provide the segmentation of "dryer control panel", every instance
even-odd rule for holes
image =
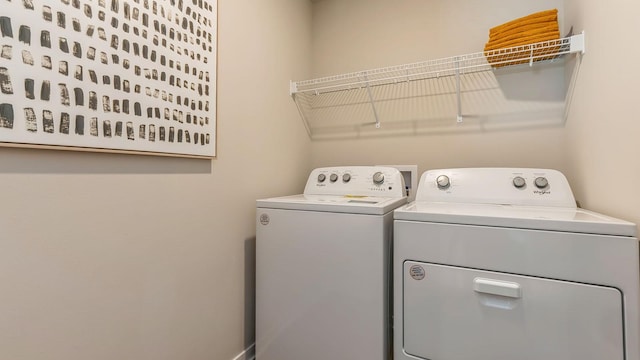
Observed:
[[[430,170],[422,174],[415,201],[441,202],[513,205],[546,206],[576,208],[575,200],[571,189],[565,176],[557,170],[545,169],[517,168],[461,168],[457,169],[446,169]]]
[[[337,195],[359,197],[364,197],[368,196],[401,198],[405,196],[404,178],[398,169],[389,167],[373,166],[342,166],[338,167],[327,167],[314,169],[309,176],[304,192],[305,195]]]

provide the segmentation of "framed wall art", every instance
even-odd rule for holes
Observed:
[[[216,156],[216,102],[217,0],[0,0],[0,143],[11,146],[58,147],[66,149],[125,152],[180,156],[211,157]]]

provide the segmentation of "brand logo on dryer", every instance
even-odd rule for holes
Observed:
[[[536,190],[532,193],[536,194],[541,195],[549,195],[551,192],[548,190]]]
[[[422,280],[424,279],[426,275],[425,271],[423,267],[419,265],[412,265],[409,269],[409,275],[415,280]]]

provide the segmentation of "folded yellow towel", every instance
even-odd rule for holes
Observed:
[[[498,37],[513,33],[516,33],[522,30],[521,28],[525,27],[529,28],[531,26],[543,26],[549,23],[557,23],[557,15],[550,15],[542,17],[526,20],[519,22],[496,31],[490,31],[489,35],[491,39],[492,38]]]
[[[557,17],[558,9],[552,9],[535,13],[513,20],[492,28],[489,31],[490,36],[521,25],[529,23],[530,21],[537,22],[543,19],[548,22],[550,15],[553,22],[554,18],[557,22]]]
[[[557,21],[525,26],[518,28],[518,31],[511,31],[499,34],[498,36],[494,36],[490,38],[488,44],[495,44],[512,40],[526,37],[554,32],[558,32],[559,30]]]
[[[547,41],[556,40],[560,38],[557,14],[558,14],[558,9],[552,9],[531,14],[508,22],[490,29],[489,34],[489,39],[484,48],[486,57],[489,63],[494,67],[498,67],[529,62],[533,57],[537,57],[534,61],[546,60],[553,58],[559,47],[554,45],[545,47],[533,46],[522,49],[522,51],[517,50],[501,51],[496,50],[523,46]]]
[[[498,43],[490,44],[485,45],[485,51],[518,46],[530,44],[540,42],[559,39],[559,31],[556,31],[547,33],[528,36],[515,39]]]

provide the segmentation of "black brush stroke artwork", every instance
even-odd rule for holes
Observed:
[[[46,30],[42,30],[41,32],[40,39],[40,43],[41,47],[50,48],[51,48],[51,41],[50,32]]]
[[[26,130],[30,132],[37,132],[37,121],[35,112],[33,108],[27,107],[28,108],[24,108],[24,112],[25,120]]]
[[[54,124],[53,113],[49,110],[43,110],[43,131],[46,133],[54,133]]]
[[[60,127],[59,132],[63,134],[69,134],[70,126],[70,114],[65,112],[62,112],[60,118]]]
[[[90,120],[90,135],[94,136],[98,136],[98,118],[96,117],[92,117]]]
[[[0,89],[3,94],[13,94],[13,88],[8,69],[4,67],[0,67]]]
[[[25,25],[21,25],[19,29],[19,41],[27,45],[31,45],[31,29],[29,26]]]
[[[11,129],[13,128],[14,120],[14,114],[13,105],[11,104],[5,103],[1,103],[0,106],[0,127],[5,128]]]
[[[25,79],[25,97],[32,100],[35,99],[35,84],[34,79],[30,79],[29,78]]]
[[[75,121],[75,133],[78,135],[84,135],[84,125],[85,120],[84,116],[80,115],[77,115]]]
[[[0,32],[3,38],[4,37],[13,38],[13,32],[12,27],[11,18],[10,18],[6,16],[0,16]]]
[[[30,66],[34,65],[34,59],[30,51],[26,50],[22,50],[21,55],[22,53],[22,60],[25,65],[29,65]]]
[[[2,47],[0,51],[0,57],[5,59],[10,60],[12,59],[12,46],[10,45],[2,45]]]
[[[22,3],[25,9],[30,10],[34,10],[33,0],[22,0]]]
[[[43,18],[45,21],[50,22],[52,21],[52,11],[50,6],[45,5],[44,7],[43,5],[43,13],[42,11]]]
[[[41,85],[40,96],[40,100],[47,101],[51,100],[50,99],[50,94],[51,92],[50,87],[51,85],[49,80],[43,80]]]
[[[206,0],[173,0],[165,1],[143,0],[66,0],[38,2],[31,0],[6,0],[9,6],[18,5],[27,17],[19,19],[0,10],[0,95],[11,95],[0,100],[0,128],[15,129],[18,114],[21,131],[66,135],[70,139],[79,136],[92,136],[98,138],[120,138],[124,140],[143,140],[148,143],[163,142],[162,150],[189,144],[203,146],[211,143],[210,119],[211,74],[207,65],[216,40],[208,14],[214,7]],[[19,75],[11,74],[13,68],[10,64],[16,64]],[[11,104],[11,99],[20,99],[25,102]]]
[[[103,125],[103,131],[104,137],[111,138],[112,136],[111,124],[110,120],[104,120]]]

